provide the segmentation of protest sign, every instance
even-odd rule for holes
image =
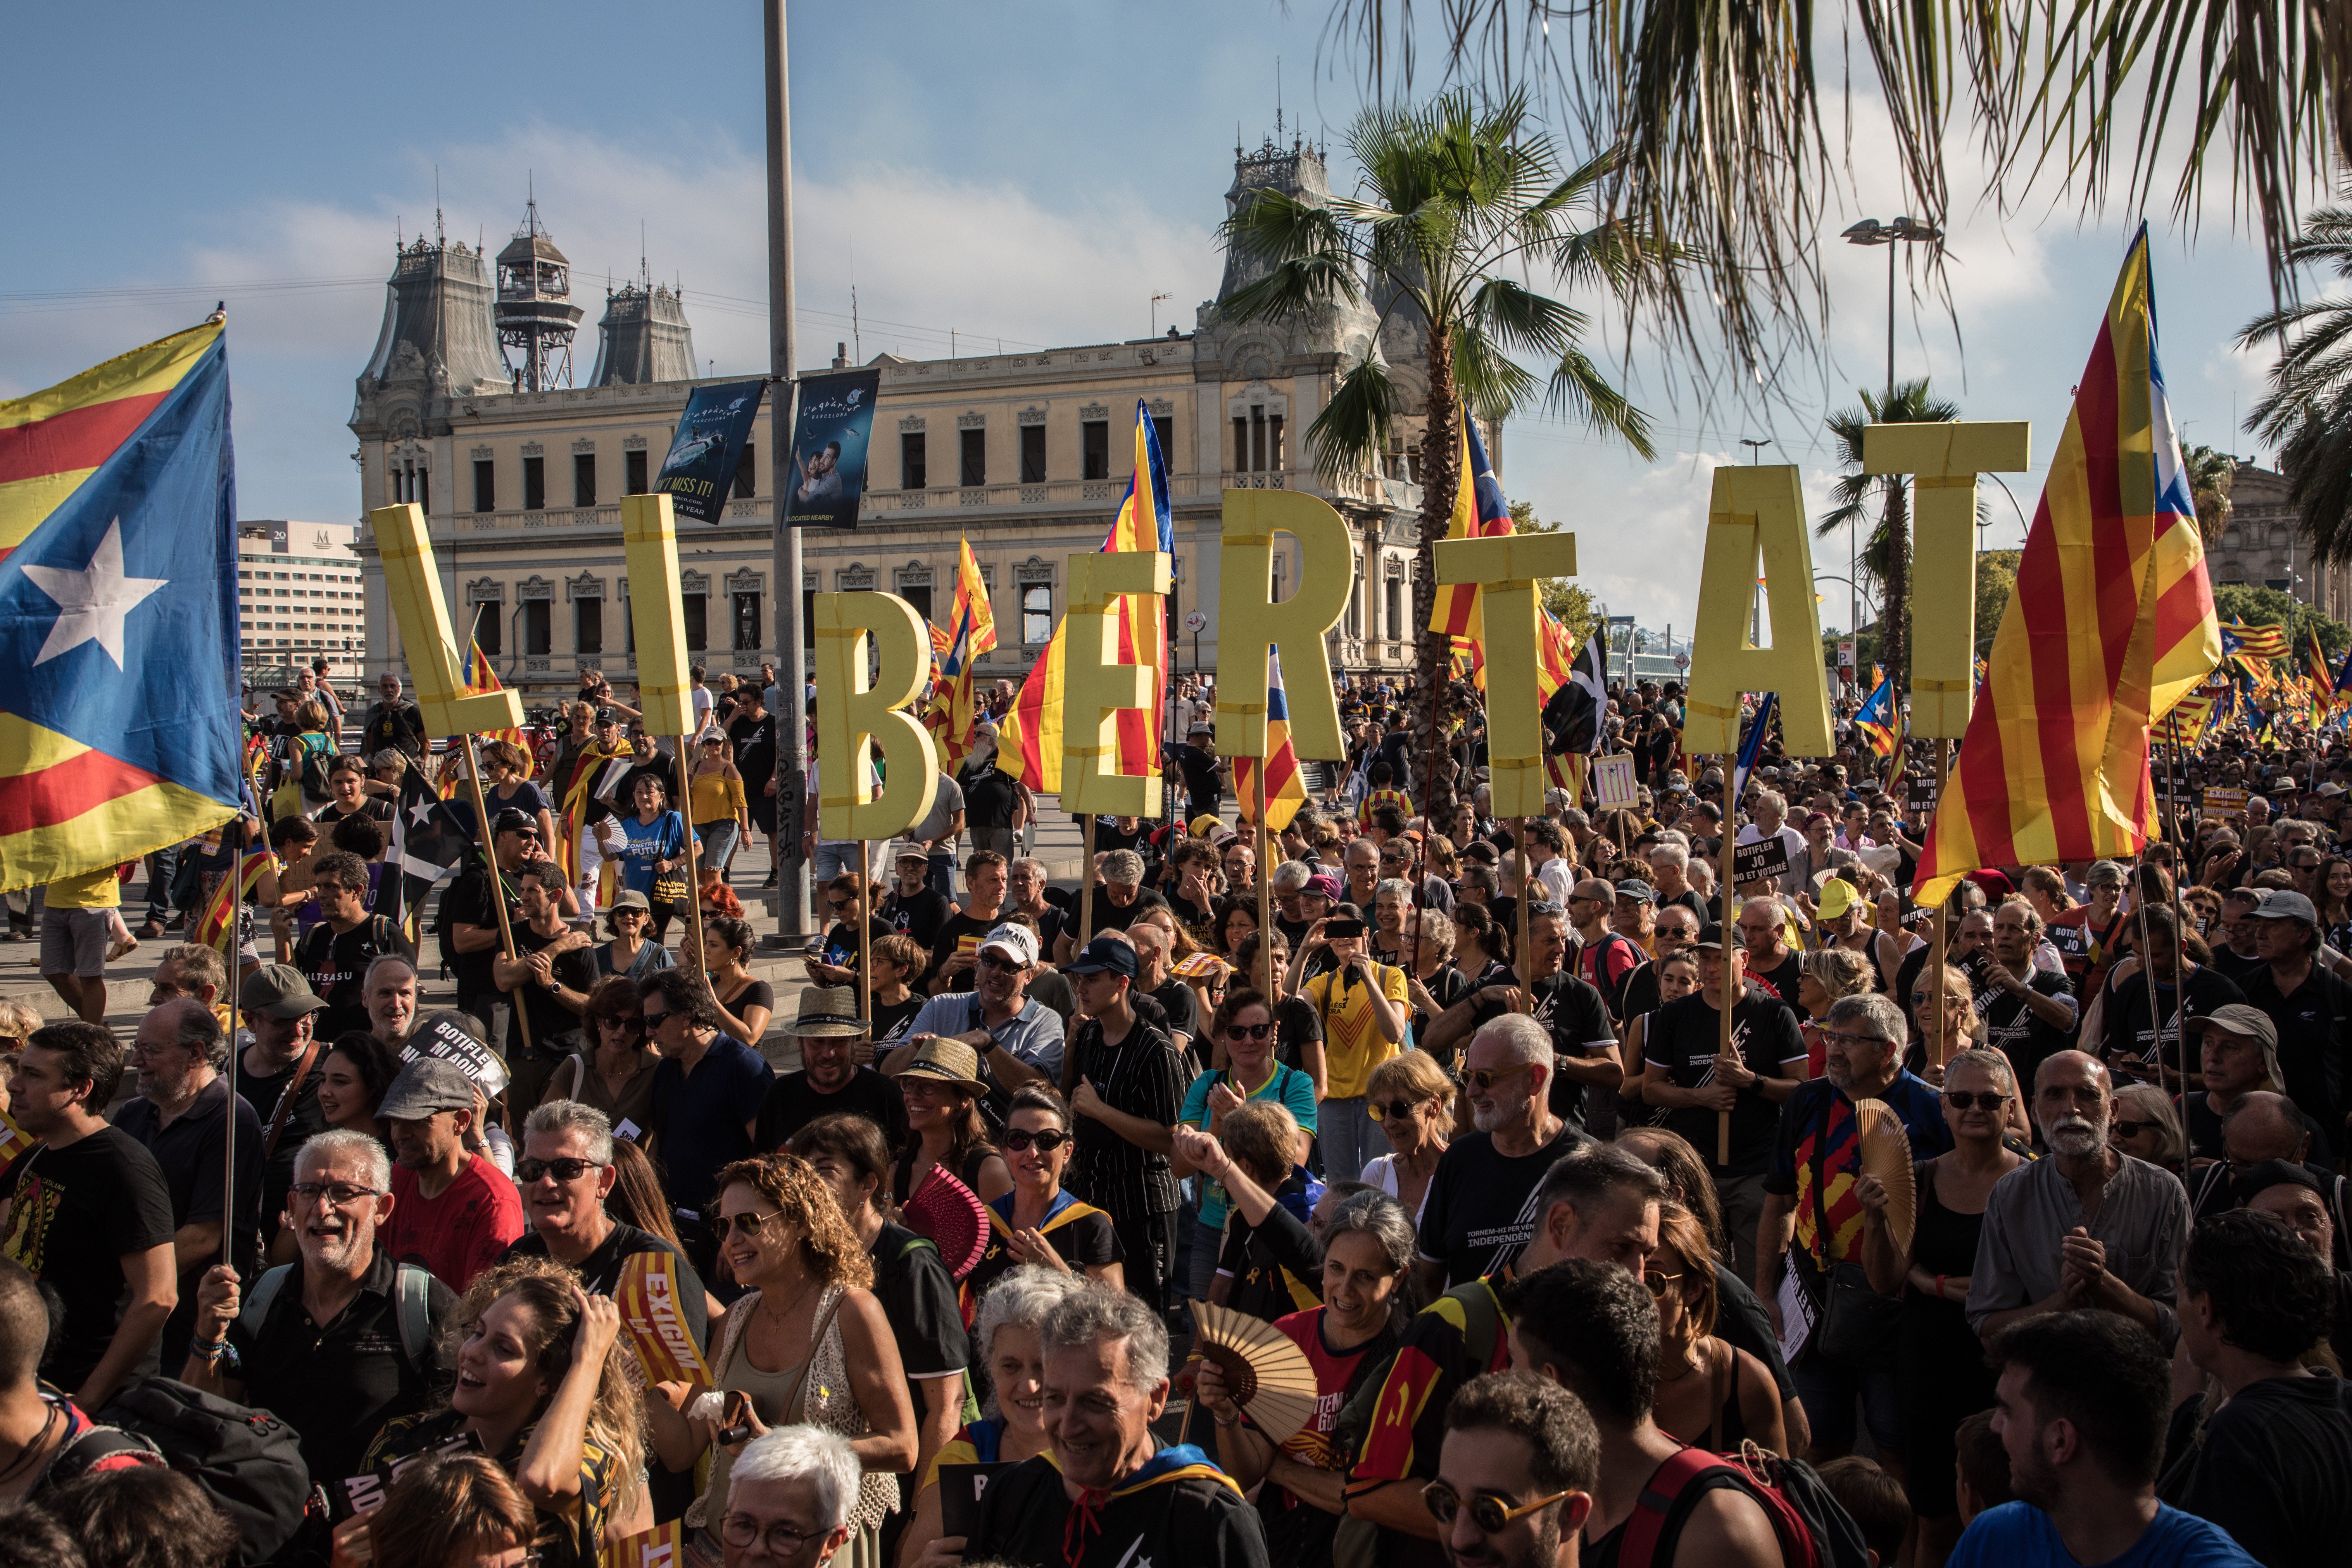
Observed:
[[[1599,757],[1595,762],[1594,782],[1598,807],[1603,810],[1633,808],[1636,804],[1635,758],[1629,754]]]
[[[634,1254],[625,1261],[614,1291],[614,1300],[633,1347],[649,1383],[710,1384],[713,1377],[688,1327],[678,1300],[677,1258],[663,1251]]]
[[[1754,842],[1735,844],[1733,861],[1735,888],[1753,881],[1778,879],[1789,870],[1790,860],[1787,841],[1777,834]]]
[[[444,1012],[429,1015],[402,1049],[403,1060],[414,1060],[431,1056],[453,1061],[481,1087],[485,1095],[493,1098],[502,1092],[510,1079],[507,1069],[496,1053],[465,1026],[464,1015]]]

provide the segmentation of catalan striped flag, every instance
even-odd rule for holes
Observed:
[[[1507,535],[1514,531],[1507,500],[1495,474],[1473,417],[1464,405],[1460,416],[1459,479],[1447,538],[1455,539]],[[1440,584],[1433,607],[1429,629],[1447,634],[1456,653],[1468,647],[1480,655],[1473,660],[1475,677],[1483,690],[1483,619],[1476,584]]]
[[[0,402],[0,888],[17,889],[99,870],[205,833],[238,814],[243,738],[235,679],[238,653],[233,453],[224,321],[217,317],[21,399]]]
[[[2129,250],[2093,348],[2021,555],[2014,592],[1992,646],[1988,700],[1977,705],[1917,866],[1914,897],[1921,905],[1940,902],[1965,873],[1979,868],[2127,857],[2153,833],[2156,800],[2148,769],[2149,729],[2208,677],[2222,648],[2197,522],[2158,360],[2146,225]]]
[[[240,857],[234,874],[220,877],[187,939],[196,945],[217,947],[222,944],[238,907],[252,896],[263,875],[276,868],[275,857],[266,845],[248,849]]]
[[[1032,668],[1012,708],[999,721],[999,766],[1037,793],[1059,793],[1063,740],[1065,626],[1056,623],[1045,653]],[[1152,711],[1129,710],[1118,721],[1117,772],[1148,776],[1160,773],[1159,717],[1166,706],[1165,625],[1157,595],[1123,595],[1118,609],[1118,647],[1123,662],[1153,667],[1156,701]],[[1174,542],[1166,466],[1146,401],[1139,398],[1135,413],[1134,465],[1129,487],[1101,547],[1103,551],[1154,551],[1173,553]]]
[[[1853,722],[1869,742],[1874,751],[1882,758],[1894,754],[1900,743],[1897,721],[1891,682],[1882,677],[1869,697],[1856,712]]]
[[[2304,665],[2315,695],[2324,703],[2331,703],[2338,694],[2332,667],[2314,628],[2307,629],[2304,655]]]
[[[950,764],[961,762],[971,750],[976,716],[973,697],[973,664],[996,645],[984,581],[967,541],[961,541],[958,577],[950,609],[950,631],[931,627],[934,643],[944,634],[949,645],[941,653],[932,704],[924,720],[938,739]]]
[[[2288,650],[2286,634],[2284,628],[2276,625],[2252,625],[2231,623],[2218,629],[2224,635],[2224,647],[2251,658],[2268,658],[2284,657]]]
[[[469,639],[460,672],[467,694],[479,694],[497,691],[503,689],[497,673],[475,639]],[[523,751],[527,758],[531,755],[531,749],[524,745],[522,732],[518,729],[509,728],[487,732],[488,738],[509,742]]]
[[[1269,676],[1266,739],[1268,756],[1266,780],[1268,831],[1277,832],[1286,826],[1307,799],[1304,781],[1289,734],[1286,700],[1277,652],[1268,645]],[[1235,790],[1240,801],[1240,820],[1244,824],[1255,823],[1256,759],[1235,755],[1232,761]]]

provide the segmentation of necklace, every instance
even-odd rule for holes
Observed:
[[[1691,1353],[1697,1347],[1694,1346],[1685,1350],[1683,1353],[1681,1369],[1671,1377],[1660,1376],[1655,1380],[1662,1384],[1677,1383],[1694,1372],[1701,1370],[1699,1362]]]
[[[817,1279],[812,1279],[773,1319],[780,1331],[819,1283]],[[765,1293],[761,1305],[765,1304]]]

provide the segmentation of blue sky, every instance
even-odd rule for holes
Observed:
[[[61,65],[103,48],[103,68],[21,71],[0,111],[17,157],[0,179],[14,222],[0,227],[0,397],[22,394],[200,318],[226,291],[243,515],[346,521],[359,509],[348,420],[353,383],[379,325],[394,236],[433,223],[436,165],[447,232],[499,245],[520,218],[530,181],[593,323],[598,286],[647,266],[683,284],[698,353],[723,374],[764,363],[765,233],[759,10],[744,0],[653,8],[584,1],[553,10],[415,4],[388,11],[253,3],[207,13],[160,5],[32,8],[11,21],[16,58]],[[979,6],[877,1],[792,10],[802,358],[818,363],[845,337],[855,279],[864,353],[945,353],[947,336],[1046,345],[1133,336],[1171,321],[1188,326],[1222,269],[1214,241],[1237,124],[1250,145],[1273,130],[1278,67],[1286,121],[1334,140],[1360,102],[1350,61],[1318,60],[1322,0],[1200,0],[1182,7],[1020,3]],[[1835,243],[1836,229],[1902,205],[1874,104],[1864,98],[1830,229],[1830,356],[1774,415],[1673,405],[1643,341],[1633,345],[1635,392],[1660,426],[1655,464],[1556,420],[1515,421],[1499,457],[1505,489],[1577,531],[1586,585],[1648,626],[1689,629],[1711,468],[1745,458],[1739,437],[1777,437],[1767,459],[1798,462],[1817,504],[1835,469],[1818,416],[1884,377],[1884,255]],[[2029,514],[2135,219],[2119,212],[2088,222],[2062,193],[2033,191],[2003,218],[1981,194],[1956,126],[1950,279],[1958,317],[1900,301],[1898,374],[1929,372],[1969,417],[2032,419],[2035,472],[2010,480]],[[2252,454],[2231,426],[2258,395],[2262,362],[2231,352],[2233,331],[2270,300],[2260,255],[2216,204],[2192,238],[2157,214],[2155,260],[2167,374],[2189,438]],[[2016,543],[2023,527],[1996,491],[1988,543]],[[1821,542],[1816,566],[1843,574],[1843,543]],[[1828,586],[1824,621],[1844,622],[1844,592]],[[577,350],[583,377],[593,359],[593,329]],[[1335,145],[1334,186],[1354,178]]]

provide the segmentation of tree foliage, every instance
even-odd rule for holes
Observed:
[[[2299,651],[2305,630],[2316,626],[2323,650],[2334,658],[2352,646],[2352,628],[2320,614],[2281,591],[2249,584],[2227,584],[2212,587],[2218,618],[2224,624],[2237,623],[2251,626],[2278,626],[2289,628],[2290,651]]]

